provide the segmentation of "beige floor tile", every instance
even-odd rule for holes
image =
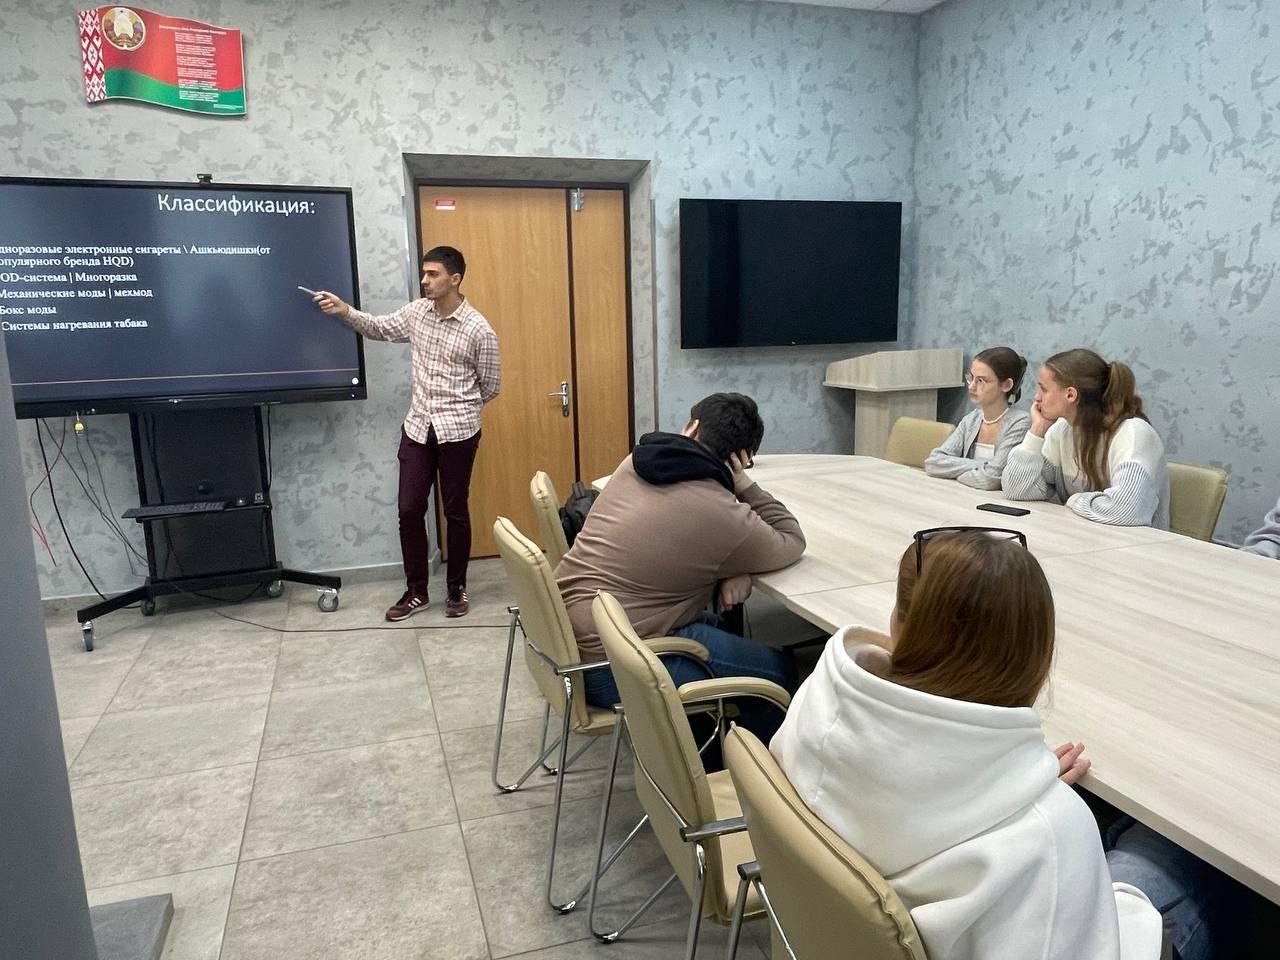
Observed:
[[[68,770],[70,769],[98,721],[97,717],[62,719],[61,726],[64,753]]]
[[[221,960],[488,960],[488,953],[461,837],[456,823],[440,827],[243,863],[239,869]]]
[[[158,628],[110,704],[109,711],[116,711],[168,706],[240,696],[269,693],[280,648],[280,633],[237,627],[225,628],[218,624],[201,622],[188,633],[172,628]]]
[[[64,719],[96,718],[106,710],[135,664],[136,657],[109,659],[95,659],[96,651],[78,658],[52,661],[52,670],[60,717]]]
[[[90,906],[155,895],[172,894],[174,913],[160,960],[218,960],[236,869],[234,864],[126,884],[98,888],[87,891]]]
[[[303,636],[289,634],[282,646],[275,686],[276,690],[404,676],[422,676],[421,660],[415,644],[415,630],[310,634]]]
[[[322,750],[416,737],[435,733],[435,719],[427,686],[420,673],[321,686],[278,690],[273,694],[261,754],[263,760]]]
[[[672,960],[683,957],[688,927],[688,917],[678,917],[666,922],[639,925],[627,933],[625,937],[604,947],[591,938],[519,955],[519,960],[602,960],[601,951],[608,950],[607,960]],[[737,955],[738,960],[765,960],[770,955],[760,944],[767,941],[768,934],[763,921],[755,921],[743,928]],[[728,940],[728,928],[704,920],[700,931],[697,957],[703,958],[719,958],[725,956]]]
[[[507,646],[508,631],[504,628],[482,628],[478,629],[425,629],[418,632],[423,661],[440,731],[449,731],[496,724]],[[521,648],[517,647],[513,660],[506,714],[508,720],[541,718],[546,705],[525,666]]]
[[[71,790],[86,886],[92,888],[234,863],[239,852],[254,772],[253,763],[119,784],[79,787]]]
[[[133,780],[257,761],[267,709],[267,693],[166,707],[109,713],[99,721],[70,771],[73,786]]]
[[[468,820],[553,804],[556,779],[541,769],[534,772],[519,790],[504,794],[497,791],[491,779],[491,766],[495,727],[474,728],[442,734],[442,741],[450,772],[452,785],[462,819]],[[500,782],[512,783],[538,755],[543,721],[537,719],[510,722],[505,727]],[[567,801],[600,795],[603,785],[612,737],[591,738],[595,743],[570,769],[565,781],[564,796]],[[588,738],[571,737],[570,752],[589,742]],[[557,735],[554,729],[549,732],[547,742],[551,743]],[[554,764],[556,753],[548,760]]]
[[[55,662],[75,662],[89,660],[100,662],[135,658],[141,651],[154,630],[154,621],[143,617],[135,611],[123,610],[94,621],[94,651],[84,651],[81,627],[71,614],[46,620],[46,632],[51,660]]]
[[[288,617],[286,625],[288,629],[311,629],[327,631],[357,628],[369,628],[389,625],[385,619],[385,611],[398,600],[404,589],[404,582],[396,580],[348,584],[339,591],[339,609],[328,614],[318,609],[317,594],[314,590],[300,589],[291,591]]]
[[[585,917],[581,912],[558,916],[549,910],[543,897],[551,808],[544,807],[462,823],[462,827],[491,951],[496,958],[582,939]],[[670,868],[652,832],[646,827],[601,884],[601,918],[617,923],[630,914],[670,875]],[[594,859],[600,804],[595,798],[564,804],[555,896],[562,901],[575,895],[588,879]],[[618,794],[611,817],[611,840],[621,839],[642,813],[633,793]],[[653,923],[688,916],[688,900],[681,887],[673,886],[655,903],[648,916]]]
[[[431,736],[264,761],[259,764],[242,857],[250,859],[426,828],[458,819],[438,738]]]

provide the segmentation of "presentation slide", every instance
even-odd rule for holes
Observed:
[[[0,318],[19,415],[56,403],[67,410],[128,409],[132,403],[225,396],[232,403],[268,393],[274,400],[365,397],[361,338],[337,319],[323,315],[300,287],[329,290],[353,304],[357,280],[352,237],[350,192],[343,189],[306,189],[69,181],[0,180]]]

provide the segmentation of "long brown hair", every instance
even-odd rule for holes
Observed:
[[[1106,456],[1114,434],[1125,420],[1136,417],[1146,420],[1142,399],[1136,394],[1134,373],[1129,366],[1121,362],[1108,362],[1092,350],[1077,348],[1056,354],[1043,363],[1062,387],[1075,387],[1078,393],[1077,417],[1073,426],[1076,459],[1085,473],[1091,490],[1104,490],[1110,482]]]
[[[971,531],[938,535],[923,544],[923,569],[917,578],[916,543],[906,549],[899,566],[896,613],[899,627],[888,678],[899,684],[939,696],[997,706],[1016,707],[1032,705],[1047,678],[1053,659],[1055,628],[1054,606],[1050,587],[1036,558],[1015,541],[1001,541],[986,533]]]
[[[1001,385],[1005,380],[1013,380],[1013,387],[1005,396],[1010,404],[1016,403],[1021,397],[1021,384],[1027,365],[1027,360],[1011,348],[1003,346],[986,349],[975,355],[974,361],[981,362],[991,368]]]

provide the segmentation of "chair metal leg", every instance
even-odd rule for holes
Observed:
[[[633,827],[627,836],[615,849],[608,859],[602,865],[612,795],[615,782],[625,723],[620,712],[616,716],[615,728],[612,740],[610,760],[607,772],[597,839],[595,864],[588,887],[589,896],[588,925],[593,936],[602,942],[613,942],[622,936],[649,908],[656,900],[677,878],[674,873],[640,907],[628,920],[610,933],[596,930],[595,915],[598,902],[599,881],[649,821],[648,814],[644,815]]]
[[[574,763],[596,743],[596,739],[594,738],[589,740],[578,749],[572,756],[568,758],[565,769],[571,769]],[[552,767],[548,767],[544,760],[542,765],[546,774],[553,776],[558,772],[558,768]],[[545,757],[550,751],[548,751],[542,755]]]
[[[716,701],[717,706],[715,734],[717,738],[722,759],[725,755],[725,737],[727,733],[727,725],[725,711],[725,700],[721,698]]]
[[[603,934],[593,930],[595,936],[601,943],[612,943],[622,938],[628,930],[632,928],[652,906],[678,879],[678,875],[673,872],[646,900],[634,913],[615,930],[607,934]]]
[[[508,645],[501,688],[491,772],[491,779],[496,789],[506,794],[520,788],[532,771],[528,771],[514,783],[505,785],[500,782],[498,774],[505,722],[505,711],[508,697],[510,677],[517,629],[520,625],[518,606],[508,607],[509,621]],[[544,714],[544,726],[541,756],[534,766],[538,765],[550,751],[546,747],[546,734],[550,711],[549,703]]]
[[[797,960],[796,955],[777,917],[764,884],[757,880],[755,886],[774,930],[777,934],[787,956],[791,960]]]
[[[737,954],[747,898],[751,882],[743,877],[739,883],[728,936],[727,960],[735,960]]]
[[[544,748],[541,753],[521,775],[513,783],[504,785],[495,780],[495,785],[501,793],[510,793],[520,789],[527,780],[544,762],[547,756],[561,745],[558,738],[550,745]]]
[[[545,760],[559,744],[559,739],[548,748],[547,737],[549,731],[551,707],[548,703],[544,709],[543,727],[538,758],[531,767],[512,783],[504,784],[499,780],[499,770],[503,738],[505,730],[505,711],[508,698],[510,678],[515,648],[517,630],[522,628],[519,616],[519,607],[508,607],[509,619],[508,648],[504,668],[491,769],[491,779],[495,788],[502,793],[510,793],[519,789],[540,764],[548,775],[557,775],[559,768],[548,765]],[[567,761],[571,766],[595,741],[589,741]]]
[[[546,764],[545,758],[549,752],[546,748],[547,735],[549,731],[550,709],[550,704],[547,704],[544,711],[544,720],[541,741],[541,747],[543,759],[541,764],[545,772],[549,775],[556,775],[557,769]]]
[[[564,693],[562,727],[559,742],[559,756],[557,770],[554,807],[550,835],[549,853],[545,889],[546,901],[552,909],[561,914],[570,912],[577,907],[577,898],[561,903],[556,902],[552,894],[554,871],[563,795],[564,773],[566,766],[572,711],[573,679],[567,676],[562,678]]]
[[[706,855],[702,843],[695,843],[694,848],[697,874],[692,899],[690,919],[686,943],[685,960],[694,960],[697,950],[703,911],[703,902],[705,897],[706,875]]]

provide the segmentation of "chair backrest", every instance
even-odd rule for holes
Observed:
[[[909,417],[900,417],[895,423],[888,438],[883,459],[920,469],[931,452],[943,443],[955,428],[952,424]]]
[[[602,591],[593,602],[593,617],[610,662],[619,693],[633,750],[637,759],[688,825],[697,826],[715,820],[715,809],[706,774],[683,707],[668,671],[634,630],[621,603]],[[690,897],[695,891],[696,867],[694,847],[680,839],[680,823],[640,770],[635,775],[636,793],[669,860]],[[704,905],[711,913],[724,917],[731,909],[720,882],[707,882]],[[713,839],[706,844],[708,877],[720,877],[719,842]]]
[[[537,471],[533,476],[530,483],[530,498],[538,523],[545,551],[550,567],[554,571],[569,548],[559,514],[561,503],[554,485],[548,474],[543,471]]]
[[[520,612],[521,623],[528,638],[561,668],[581,662],[572,627],[560,592],[547,559],[539,547],[522,534],[510,519],[499,516],[493,525],[493,535]],[[526,647],[525,652],[526,664],[542,695],[558,714],[562,711],[564,699],[563,684],[551,668]],[[574,684],[572,727],[580,728],[588,724],[588,712],[583,685],[580,680]]]
[[[1170,526],[1174,532],[1206,541],[1211,540],[1227,493],[1228,475],[1224,470],[1190,463],[1168,462]]]
[[[857,957],[861,960],[927,960],[910,913],[887,881],[804,804],[766,747],[754,735],[735,724],[726,738],[725,753],[767,892],[779,923],[799,960],[824,960],[831,957]]]

